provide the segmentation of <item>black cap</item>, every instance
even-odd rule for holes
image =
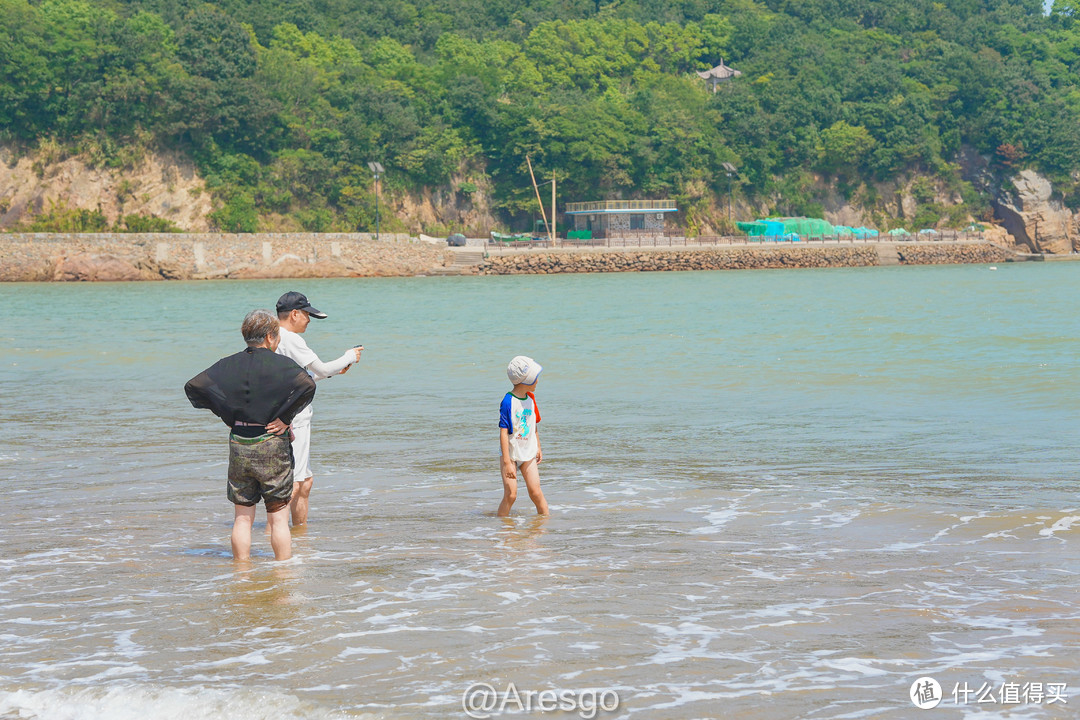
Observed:
[[[327,318],[326,314],[312,307],[305,295],[298,292],[287,292],[278,299],[276,309],[278,313],[287,312],[294,310],[303,310],[308,312],[311,317],[322,319]]]

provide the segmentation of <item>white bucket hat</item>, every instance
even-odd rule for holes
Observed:
[[[507,374],[510,381],[516,385],[531,385],[537,381],[539,376],[542,371],[542,366],[532,359],[526,356],[516,356],[510,362],[507,367]]]

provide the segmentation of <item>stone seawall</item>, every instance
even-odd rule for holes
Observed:
[[[1016,254],[993,244],[901,244],[896,247],[901,264],[982,264],[1003,262],[1016,257]]]
[[[1002,262],[1015,257],[1015,253],[989,243],[945,243],[899,244],[876,243],[856,246],[769,246],[678,249],[651,249],[613,250],[609,249],[545,250],[491,256],[476,270],[479,275],[705,270],[848,267],[874,266],[881,264],[879,245],[895,253],[900,264],[976,264]]]
[[[422,274],[451,263],[452,255],[445,247],[412,240],[406,235],[383,234],[378,241],[367,234],[289,234],[0,234],[0,281],[100,281],[237,278],[303,278],[328,277],[403,276]]]
[[[1016,255],[1008,250],[989,243],[877,243],[836,246],[772,245],[671,248],[569,248],[514,251],[487,257],[479,266],[454,264],[455,252],[441,245],[417,241],[403,235],[384,235],[377,241],[367,234],[208,234],[0,234],[0,281],[94,281],[239,278],[290,278],[408,276],[432,274],[469,274],[490,275],[790,268],[858,267],[879,265],[889,257],[900,264],[1001,263]]]
[[[846,267],[870,266],[878,264],[878,256],[873,246],[817,247],[783,247],[676,249],[543,251],[524,254],[492,256],[479,269],[479,275],[656,271]]]

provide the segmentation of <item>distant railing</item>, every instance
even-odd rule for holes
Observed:
[[[774,236],[752,237],[741,235],[707,236],[687,237],[675,234],[669,230],[662,235],[645,235],[615,234],[603,239],[600,243],[610,247],[666,247],[712,245],[760,244],[775,245],[812,244],[854,244],[949,242],[983,242],[985,238],[982,232],[950,231],[943,231],[933,234],[915,234],[894,236],[884,235],[860,238],[854,235],[827,235],[801,236],[798,240],[786,239]]]
[[[639,211],[652,212],[673,212],[678,210],[676,202],[672,200],[627,200],[567,203],[566,213],[621,212]]]
[[[682,247],[728,245],[768,245],[835,244],[868,245],[883,243],[968,242],[982,242],[986,240],[982,232],[942,231],[936,234],[867,237],[861,238],[851,235],[805,236],[797,240],[787,240],[776,237],[763,237],[753,238],[743,235],[705,236],[687,237],[668,230],[662,234],[645,234],[630,232],[611,234],[604,238],[582,239],[556,239],[556,246],[563,247]],[[486,241],[487,248],[499,247],[508,248],[550,247],[551,243],[545,237],[504,242]]]

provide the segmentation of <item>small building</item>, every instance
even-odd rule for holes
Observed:
[[[722,57],[719,64],[710,70],[696,72],[700,77],[708,82],[714,94],[716,93],[718,85],[723,82],[732,78],[741,76],[741,72],[729,66],[725,66]]]
[[[665,219],[667,214],[679,211],[674,200],[629,200],[567,203],[566,215],[573,217],[574,229],[577,233],[589,232],[594,239],[627,239],[662,236],[666,227]]]

